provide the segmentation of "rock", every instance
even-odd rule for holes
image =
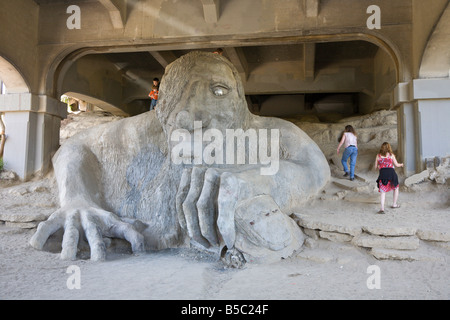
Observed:
[[[407,178],[404,183],[406,187],[409,187],[413,185],[421,182],[428,178],[429,174],[428,168],[427,170],[422,171],[421,173],[415,174]]]
[[[433,246],[440,248],[444,248],[445,249],[450,250],[450,242],[440,241],[428,241],[426,242]]]
[[[363,233],[353,238],[352,242],[353,244],[361,247],[376,248],[392,249],[407,250],[416,250],[419,246],[419,239],[415,236],[406,236],[390,237],[371,235]]]
[[[303,228],[303,232],[309,237],[315,240],[319,239],[319,230],[310,229],[306,228]]]
[[[304,244],[305,247],[312,249],[317,247],[317,241],[316,243],[315,239],[310,238],[306,238]]]
[[[371,225],[373,226],[363,226],[363,230],[373,235],[386,236],[412,236],[416,235],[417,230],[418,229],[414,227],[400,226],[394,226],[390,227],[384,226],[375,226]]]
[[[343,179],[337,179],[333,181],[334,184],[339,187],[348,190],[353,190],[355,187],[355,183],[349,180]]]
[[[31,186],[29,189],[29,191],[33,193],[35,192],[39,192],[39,193],[43,192],[47,192],[51,191],[46,187],[41,185],[36,185],[38,186]]]
[[[28,231],[26,230],[21,228],[17,228],[14,224],[10,225],[5,225],[7,224],[3,222],[2,224],[1,222],[0,234],[5,235],[9,235],[22,234],[26,232]]]
[[[333,181],[334,184],[339,187],[344,189],[353,191],[358,192],[370,192],[373,188],[369,185],[365,183],[362,184],[356,181],[352,181],[344,179],[337,179]]]
[[[354,225],[342,225],[318,220],[317,217],[306,215],[304,214],[294,213],[295,221],[302,227],[310,229],[316,229],[324,231],[335,232],[347,234],[355,236],[361,233],[362,231],[361,227]]]
[[[34,221],[30,222],[10,222],[6,221],[5,224],[6,227],[18,228],[25,229],[31,229],[36,228],[39,223],[39,222]]]
[[[19,187],[14,187],[9,190],[8,193],[14,195],[22,196],[31,192],[26,188],[22,186],[17,186]]]
[[[347,194],[348,192],[344,190],[345,191],[340,191],[335,194],[337,195],[339,199],[343,199]]]
[[[438,157],[434,157],[433,166],[431,167],[426,167],[428,168],[430,173],[429,178],[430,180],[434,180],[436,183],[441,184],[445,184],[446,182],[450,177],[450,156],[442,158]]]
[[[36,221],[38,222],[46,220],[48,218],[49,214],[48,215],[41,213],[34,212],[20,213],[0,212],[0,220],[1,220],[8,222],[19,223],[24,223]]]
[[[338,195],[337,194],[335,195],[324,195],[320,196],[320,200],[331,200],[336,201],[340,199]]]
[[[437,255],[431,254],[426,250],[399,250],[379,248],[371,248],[370,253],[376,258],[382,260],[396,260],[419,261],[440,261],[444,259]]]
[[[18,178],[15,172],[11,171],[1,171],[0,174],[0,180],[4,180],[11,181],[17,180]]]
[[[339,233],[335,232],[319,231],[319,234],[321,238],[324,238],[334,242],[350,242],[353,238],[354,237],[348,234]]]
[[[445,231],[433,230],[428,230],[420,229],[417,231],[417,235],[421,240],[432,241],[446,241],[446,242],[450,241],[450,233]]]
[[[371,182],[370,179],[367,178],[359,174],[355,174],[355,178],[360,181],[365,183],[369,183]]]

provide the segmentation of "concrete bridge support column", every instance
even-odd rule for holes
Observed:
[[[419,170],[425,169],[425,160],[428,158],[450,156],[450,78],[442,79],[417,79],[413,81],[413,87],[414,97],[417,107],[419,150],[418,154],[420,161]]]
[[[416,105],[412,102],[406,102],[401,104],[397,111],[398,115],[398,153],[397,157],[399,161],[404,163],[404,173],[408,176],[417,172],[417,159],[416,155],[418,151],[417,148],[418,143],[417,130],[417,116]]]
[[[43,95],[36,95],[28,93],[12,94],[0,95],[0,112],[4,112],[5,132],[7,136],[5,146],[3,159],[4,165],[4,169],[14,171],[21,179],[27,181],[33,174],[45,174],[51,166],[51,157],[59,146],[59,134],[61,119],[65,118],[67,114],[67,109],[65,104],[53,98]]]
[[[397,87],[394,94],[395,99],[395,103],[398,107],[398,126],[399,130],[398,135],[399,139],[398,152],[402,157],[401,161],[405,164],[404,171],[407,176],[421,171],[425,169],[427,158],[450,156],[450,78],[443,79],[416,79],[407,83],[400,83]]]

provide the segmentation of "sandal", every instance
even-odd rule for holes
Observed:
[[[376,213],[380,214],[385,214],[385,211],[383,210],[381,210]]]
[[[395,209],[400,208],[400,205],[398,204],[395,206],[391,206],[391,208]]]

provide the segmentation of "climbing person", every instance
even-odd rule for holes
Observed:
[[[403,163],[398,163],[390,145],[388,142],[384,142],[381,147],[379,152],[376,157],[374,169],[379,169],[379,175],[376,181],[381,197],[380,195],[381,209],[377,212],[384,215],[385,199],[386,192],[393,190],[393,203],[391,208],[398,208],[401,206],[397,203],[399,194],[399,186],[398,177],[395,171],[394,167],[403,167]]]
[[[154,78],[153,80],[153,84],[151,92],[149,94],[150,99],[151,97],[150,111],[154,109],[157,103],[159,91],[159,80],[158,78]]]
[[[351,125],[347,125],[337,148],[337,154],[339,154],[339,151],[342,145],[344,145],[345,150],[344,150],[341,161],[343,168],[345,172],[344,176],[350,176],[350,180],[354,180],[356,161],[358,153],[357,142],[357,135],[354,129]],[[350,157],[350,171],[348,167],[347,162]]]

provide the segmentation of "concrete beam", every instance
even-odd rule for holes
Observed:
[[[220,0],[201,0],[203,5],[204,17],[206,22],[209,23],[216,23],[218,20],[220,15],[219,10],[219,6]]]
[[[175,54],[173,52],[169,51],[149,51],[150,54],[160,63],[163,68],[166,68],[168,64],[169,64],[176,60],[177,58]]]
[[[305,2],[305,7],[306,17],[317,17],[319,13],[320,9],[320,0],[304,0]]]
[[[66,92],[67,95],[94,105],[106,111],[118,116],[129,116],[129,114],[114,104],[111,103],[86,94],[75,92]]]
[[[417,79],[413,80],[414,99],[420,100],[433,99],[446,99],[446,100],[450,99],[450,78],[444,78],[442,79]]]
[[[99,1],[108,11],[114,28],[117,29],[123,29],[125,24],[126,24],[127,6],[127,0],[99,0]]]
[[[226,54],[238,71],[241,77],[241,80],[245,82],[247,80],[248,74],[248,64],[244,54],[241,48],[227,47],[224,50]]]
[[[306,43],[303,45],[304,69],[304,76],[305,80],[314,80],[315,74],[315,53],[316,47],[315,43]]]

